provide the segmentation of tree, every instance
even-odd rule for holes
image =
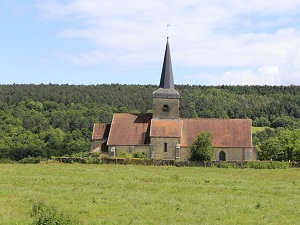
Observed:
[[[272,129],[273,128],[282,127],[286,127],[293,126],[297,125],[297,119],[294,118],[290,116],[282,115],[284,116],[276,117],[271,124]]]
[[[257,146],[256,146],[258,153],[258,159],[261,160],[269,160],[280,161],[285,160],[284,153],[284,152],[282,149],[282,147],[278,137],[273,137],[271,138],[266,140],[261,143]]]
[[[191,146],[190,149],[190,156],[191,154],[190,160],[193,161],[209,161],[213,159],[214,158],[213,151],[215,148],[216,147],[212,145],[211,140],[211,134],[207,132],[202,132],[197,138]]]
[[[282,160],[289,161],[287,160],[294,161],[299,161],[300,159],[300,129],[291,130],[285,129],[280,132],[277,137],[273,137],[262,142],[257,146],[257,149],[259,153],[259,159],[264,160],[271,160],[282,161]]]
[[[270,126],[270,122],[267,118],[262,116],[263,117],[256,118],[252,121],[252,125],[256,127],[268,127]]]
[[[59,156],[64,155],[65,143],[65,139],[66,133],[59,128],[53,129],[52,127],[50,130],[41,134],[41,136],[43,136],[45,144],[46,151],[47,153],[47,157],[49,158],[52,156]]]

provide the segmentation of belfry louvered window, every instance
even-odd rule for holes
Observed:
[[[165,112],[169,112],[170,108],[166,103],[165,105],[163,105],[162,111]]]

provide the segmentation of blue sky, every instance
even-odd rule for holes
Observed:
[[[0,0],[0,61],[0,84],[24,83],[84,84],[118,83],[123,84],[158,84],[160,76],[167,34],[169,36],[175,84],[217,85],[300,85],[300,0],[254,0],[250,1],[246,0],[150,0],[112,0],[108,1],[98,0]],[[167,33],[167,24],[171,25]]]

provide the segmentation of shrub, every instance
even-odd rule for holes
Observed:
[[[41,159],[40,157],[26,157],[28,158],[24,158],[20,160],[19,159],[19,163],[24,164],[35,164],[40,163]]]
[[[238,168],[238,166],[231,162],[220,162],[216,164],[217,167],[222,168]]]
[[[83,157],[82,163],[85,164],[99,164],[103,163],[103,160],[100,158],[88,157],[90,158],[85,157],[84,159]]]
[[[0,158],[0,164],[13,164],[18,162],[13,160],[12,159],[6,158]]]
[[[118,154],[118,157],[121,158],[132,158],[132,154],[127,153],[123,152],[122,152]]]
[[[213,151],[215,147],[211,144],[211,134],[207,132],[202,132],[197,138],[191,146],[190,149],[190,156],[191,154],[190,160],[193,161],[210,161],[214,159]]]
[[[91,153],[90,156],[90,157],[95,158],[99,158],[101,155],[101,153],[97,152],[93,152],[95,153]],[[82,156],[85,157],[87,156]]]
[[[77,152],[79,153],[74,153],[69,156],[73,157],[88,157],[88,155],[89,157],[88,152]],[[100,153],[92,153],[91,156],[94,157],[99,157]],[[68,155],[64,155],[67,157],[68,157]]]
[[[271,161],[248,161],[250,162],[246,162],[245,165],[246,168],[263,169],[286,169],[290,167],[290,166],[289,162],[285,162]]]
[[[132,154],[133,158],[140,158],[144,159],[147,158],[146,153],[142,152],[135,152]]]
[[[78,224],[78,222],[77,222],[69,216],[62,213],[58,211],[55,207],[51,207],[44,203],[45,202],[40,201],[40,202],[35,203],[32,208],[32,215],[35,219],[33,224],[38,225],[45,225],[43,224],[52,225],[67,225]]]

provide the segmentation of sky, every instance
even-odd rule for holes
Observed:
[[[80,84],[89,85],[118,83],[123,84],[159,84],[167,35],[169,39],[175,84],[206,85],[300,85],[300,0],[294,0],[158,0],[53,0],[0,0],[0,84]]]

